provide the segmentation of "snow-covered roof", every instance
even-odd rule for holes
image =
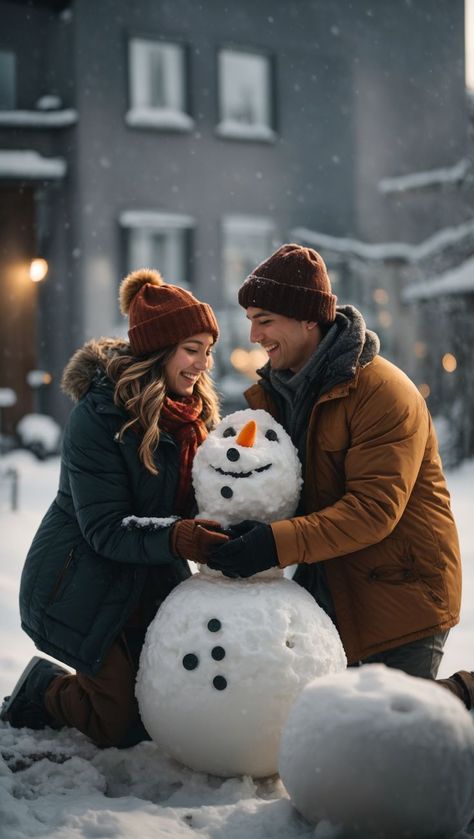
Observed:
[[[122,227],[130,228],[173,229],[185,229],[194,227],[195,223],[195,218],[189,215],[151,210],[126,210],[121,213],[119,217],[119,222]]]
[[[0,125],[30,127],[36,127],[59,128],[68,126],[77,122],[78,118],[78,112],[72,109],[48,111],[13,110],[11,111],[0,111]]]
[[[471,257],[459,266],[431,279],[428,279],[409,286],[402,291],[402,299],[406,302],[410,302],[416,300],[427,299],[444,295],[467,293],[474,293],[474,257]]]
[[[383,178],[379,182],[378,187],[379,191],[386,194],[390,193],[407,191],[426,187],[452,183],[458,183],[462,181],[471,167],[471,162],[466,158],[461,160],[453,166],[412,173],[403,176]]]
[[[37,152],[32,150],[0,150],[0,178],[49,179],[56,179],[63,178],[67,169],[67,165],[65,160],[61,158],[45,158]]]
[[[342,237],[336,237],[302,227],[295,228],[291,231],[291,235],[294,240],[312,246],[330,250],[339,254],[349,256],[357,256],[367,260],[381,261],[393,259],[409,262],[415,262],[433,255],[447,246],[455,244],[470,234],[474,234],[474,220],[471,219],[455,227],[444,228],[416,245],[401,242],[369,243],[355,239]]]

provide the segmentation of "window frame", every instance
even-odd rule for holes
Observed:
[[[275,55],[263,47],[244,46],[231,43],[222,43],[216,48],[215,59],[216,99],[216,110],[217,118],[215,131],[218,136],[224,139],[258,142],[275,143],[278,133],[277,119],[276,72],[276,62]],[[250,56],[255,56],[265,59],[267,63],[269,125],[251,125],[247,127],[243,125],[233,127],[230,120],[226,119],[222,111],[221,103],[223,98],[223,79],[220,70],[221,66],[220,61],[221,54],[227,51]]]
[[[178,37],[159,35],[148,32],[138,31],[127,32],[125,49],[126,59],[126,68],[127,110],[125,116],[125,120],[128,126],[134,128],[147,128],[161,131],[186,132],[193,130],[195,123],[192,113],[190,58],[190,45]],[[155,107],[151,105],[136,105],[133,101],[133,76],[132,41],[145,42],[158,46],[168,46],[176,48],[181,53],[182,85],[182,109]]]
[[[119,224],[121,236],[121,259],[124,275],[141,267],[147,267],[154,268],[162,273],[165,282],[178,285],[191,291],[193,287],[192,264],[192,245],[196,222],[195,217],[188,215],[171,211],[130,209],[122,212],[119,216]],[[151,235],[178,232],[183,234],[183,256],[184,276],[176,277],[169,277],[164,266],[156,265],[131,266],[129,260],[130,236],[134,229]]]

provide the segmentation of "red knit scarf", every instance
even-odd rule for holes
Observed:
[[[193,395],[179,400],[174,400],[169,397],[165,397],[160,416],[159,424],[162,429],[170,433],[176,440],[180,448],[180,473],[178,487],[175,501],[176,513],[180,515],[190,516],[193,495],[191,483],[191,473],[194,456],[198,447],[207,436],[207,430],[201,418],[202,408],[202,401],[199,396]]]

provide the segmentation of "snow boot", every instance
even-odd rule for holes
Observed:
[[[0,713],[0,719],[15,728],[27,727],[38,730],[46,727],[57,728],[61,727],[48,712],[44,704],[44,696],[47,689],[52,680],[59,676],[70,675],[68,671],[48,660],[35,655],[30,661],[21,675],[10,696],[5,697]]]
[[[467,671],[458,671],[448,678],[435,680],[441,685],[459,698],[469,711],[474,707],[474,673]]]

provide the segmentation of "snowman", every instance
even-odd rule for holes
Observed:
[[[292,705],[304,687],[316,677],[345,670],[346,660],[341,641],[331,620],[306,591],[284,575],[281,569],[273,568],[244,579],[231,579],[203,565],[199,571],[172,591],[149,626],[141,656],[136,691],[142,720],[151,737],[168,755],[195,770],[223,777],[242,775],[264,777],[277,773],[280,736]],[[302,482],[301,467],[296,450],[284,429],[264,410],[240,410],[225,417],[199,448],[193,464],[193,481],[200,518],[215,519],[225,528],[249,518],[265,523],[291,517],[296,510]]]

